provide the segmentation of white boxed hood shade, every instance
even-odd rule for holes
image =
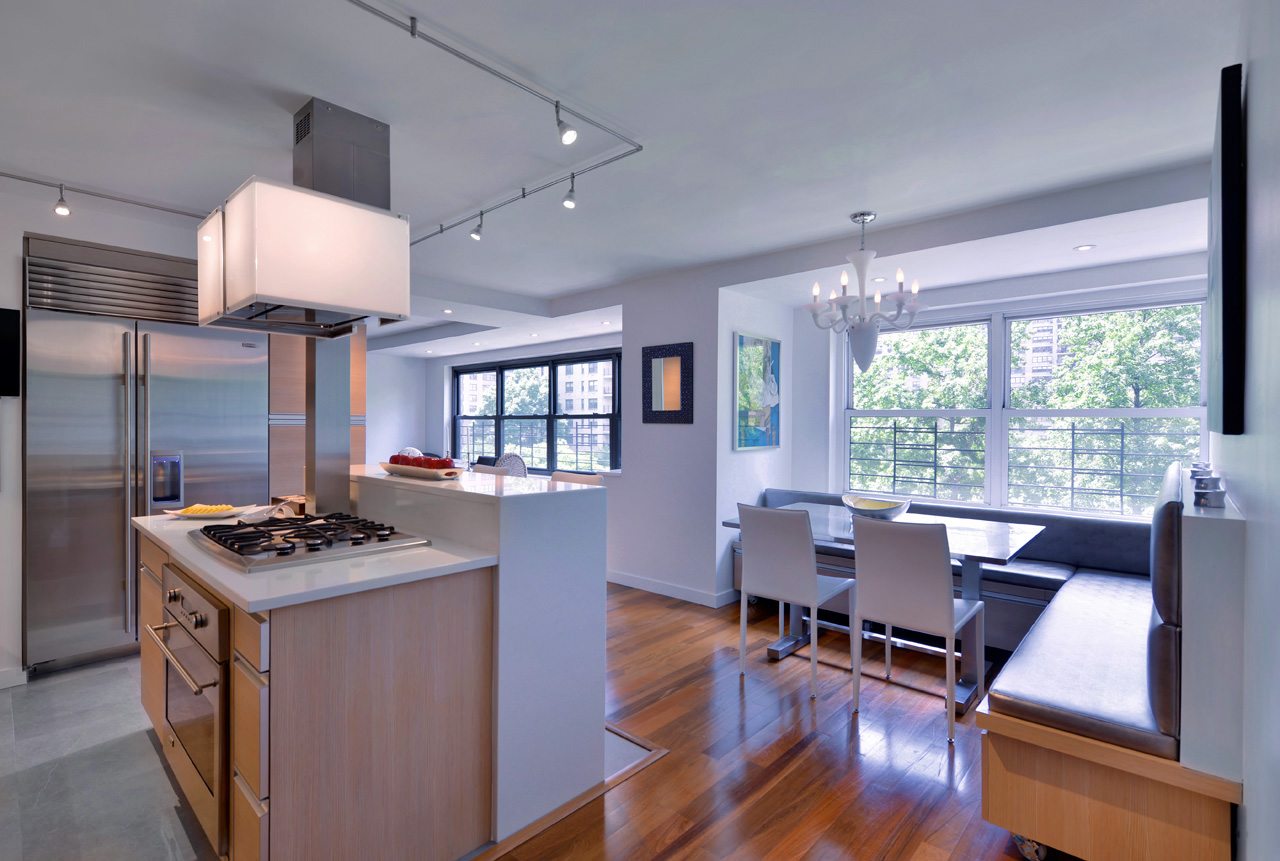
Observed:
[[[287,184],[251,177],[198,227],[198,307],[200,324],[326,337],[346,335],[364,317],[407,319],[410,307],[410,256],[408,220],[384,210]]]

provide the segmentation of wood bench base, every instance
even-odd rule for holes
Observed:
[[[984,702],[977,723],[984,731],[982,751],[983,817],[994,825],[1089,861],[1155,861],[1160,858],[1187,861],[1230,861],[1232,854],[1232,806],[1240,802],[1240,784],[1194,771],[1177,763],[1003,715],[988,713]]]

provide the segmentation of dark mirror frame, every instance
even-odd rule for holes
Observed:
[[[642,397],[643,423],[670,423],[693,424],[693,342],[685,342],[642,348]],[[652,360],[677,356],[681,359],[680,382],[680,400],[681,408],[677,410],[652,410],[652,393],[653,389],[652,368]]]

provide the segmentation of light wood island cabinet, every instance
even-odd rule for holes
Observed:
[[[230,861],[373,858],[453,861],[490,843],[493,829],[493,668],[494,568],[480,568],[252,613],[229,601],[231,649],[226,696],[229,784],[225,821]],[[141,696],[168,759],[164,658],[149,637],[143,637]],[[164,593],[151,568],[176,564],[164,550],[143,535],[139,583],[143,624],[162,625]],[[200,578],[187,564],[182,572],[215,593],[216,585]],[[217,846],[217,825],[205,829]]]

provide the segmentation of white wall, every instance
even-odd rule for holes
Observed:
[[[831,474],[833,426],[838,429],[844,404],[839,396],[842,388],[838,349],[843,342],[830,332],[818,329],[813,323],[811,314],[805,308],[793,311],[792,328],[793,359],[791,377],[793,442],[791,488],[829,492],[843,487],[832,486]],[[833,425],[833,415],[838,423]]]
[[[1249,321],[1247,339],[1246,434],[1212,439],[1213,458],[1227,478],[1229,491],[1247,518],[1244,649],[1245,653],[1244,756],[1244,804],[1240,821],[1242,857],[1254,861],[1275,857],[1280,838],[1280,752],[1280,661],[1276,661],[1276,618],[1280,610],[1280,582],[1276,560],[1280,558],[1280,343],[1275,334],[1280,328],[1280,11],[1273,0],[1249,0],[1247,5],[1248,224],[1247,273]]]
[[[721,290],[719,298],[716,408],[716,496],[717,572],[715,586],[715,604],[720,605],[734,600],[731,544],[739,533],[719,525],[723,520],[737,516],[737,502],[757,504],[761,493],[767,487],[792,487],[792,454],[795,447],[793,381],[796,376],[793,309],[783,304],[749,297],[731,290]],[[774,449],[734,450],[735,422],[735,336],[738,332],[772,338],[781,342],[781,363],[778,376],[780,391],[780,445]]]
[[[0,307],[19,308],[23,303],[22,272],[22,237],[24,232],[43,233],[155,252],[195,257],[195,221],[183,218],[149,213],[141,210],[68,196],[74,213],[65,219],[51,213],[56,193],[0,180]],[[21,561],[22,533],[22,412],[20,399],[0,399],[0,688],[24,681],[21,665],[22,631],[22,572]]]
[[[431,451],[427,443],[427,395],[426,362],[417,358],[375,353],[367,354],[366,407],[366,463],[378,463],[407,446]]]

